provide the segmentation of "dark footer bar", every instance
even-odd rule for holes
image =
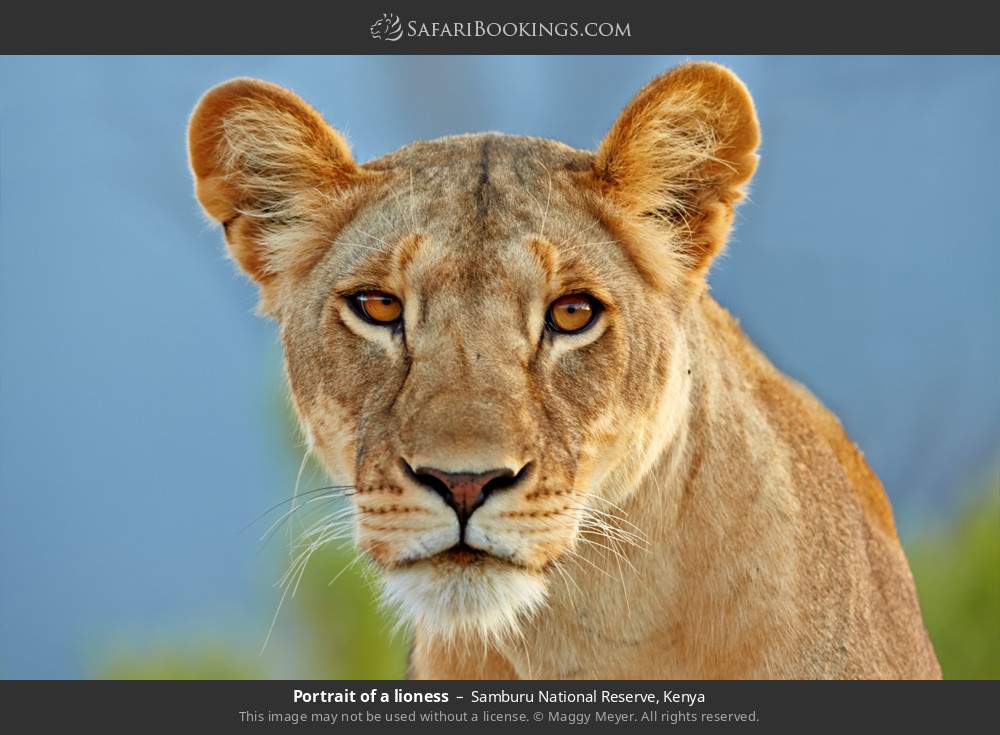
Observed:
[[[0,712],[5,732],[22,733],[76,730],[107,733],[126,732],[258,732],[306,728],[356,732],[445,731],[486,726],[486,732],[544,727],[546,732],[580,731],[685,731],[836,732],[903,731],[911,727],[920,731],[975,732],[992,727],[1000,682],[582,682],[202,681],[5,681],[0,683]]]

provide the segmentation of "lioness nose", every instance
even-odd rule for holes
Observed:
[[[526,471],[527,467],[516,473],[508,468],[494,469],[479,473],[449,472],[431,467],[421,467],[411,472],[415,480],[436,492],[455,510],[463,524],[493,491],[512,486],[521,480]]]

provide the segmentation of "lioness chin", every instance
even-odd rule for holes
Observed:
[[[344,140],[307,104],[282,87],[250,79],[228,81],[205,94],[190,121],[189,147],[198,198],[209,215],[223,225],[231,257],[260,286],[261,310],[280,325],[291,392],[310,449],[336,482],[350,486],[356,542],[378,570],[387,596],[414,630],[410,675],[423,678],[940,677],[883,487],[839,423],[807,390],[775,370],[707,291],[707,270],[725,245],[736,206],[756,166],[759,130],[751,97],[733,73],[715,64],[692,62],[651,81],[625,109],[595,153],[536,138],[484,133],[418,142],[366,164],[355,163]]]

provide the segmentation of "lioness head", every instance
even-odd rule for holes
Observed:
[[[735,75],[712,63],[682,65],[649,83],[625,109],[595,154],[541,139],[495,134],[461,136],[418,142],[366,164],[355,163],[343,138],[303,101],[283,88],[257,80],[235,79],[209,91],[195,109],[188,134],[198,198],[209,215],[223,224],[230,255],[261,288],[261,309],[280,325],[293,400],[312,451],[336,481],[352,486],[356,541],[383,574],[387,595],[429,632],[502,631],[542,602],[558,565],[601,524],[615,521],[616,509],[660,455],[683,408],[688,366],[684,336],[685,312],[704,287],[706,268],[725,243],[736,203],[755,166],[758,129],[750,97]]]

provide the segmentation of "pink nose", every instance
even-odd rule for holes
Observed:
[[[491,490],[509,486],[516,475],[511,469],[495,469],[480,473],[457,473],[447,472],[434,468],[420,467],[413,473],[425,484],[437,491],[456,511],[464,522],[485,500]]]

